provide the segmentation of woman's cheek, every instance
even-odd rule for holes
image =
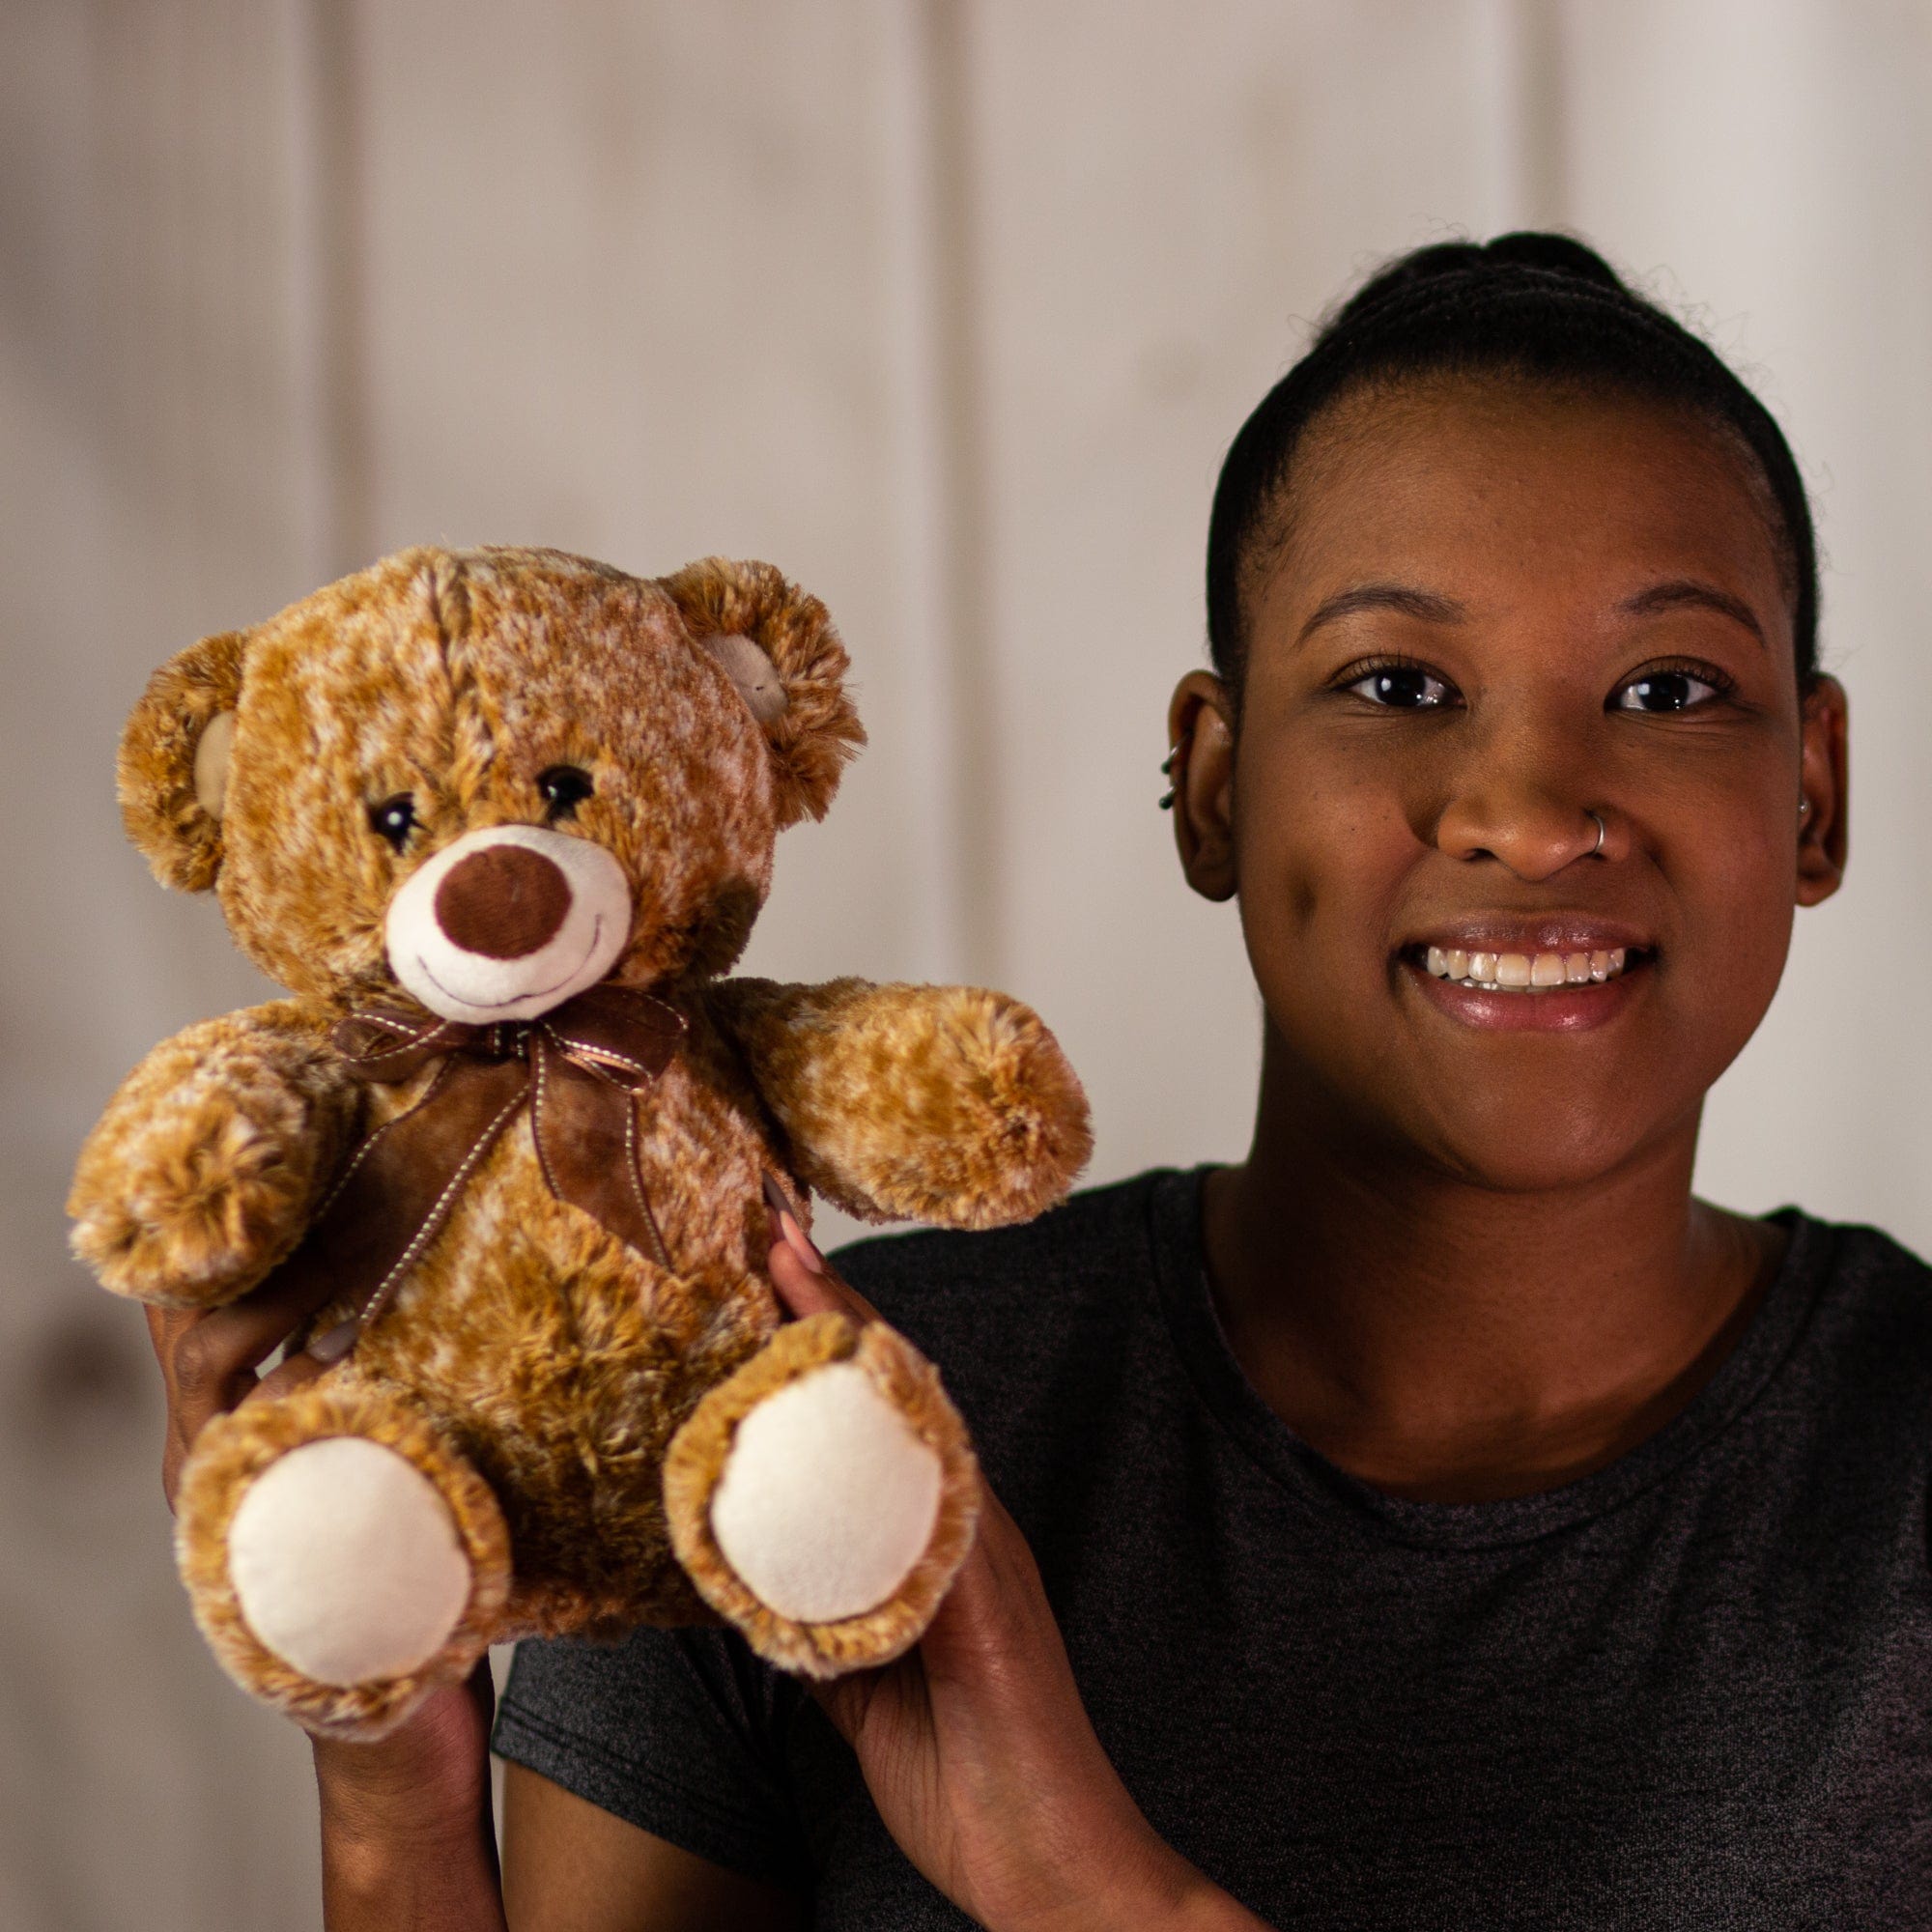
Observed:
[[[1295,811],[1243,837],[1238,864],[1240,914],[1250,961],[1266,1006],[1281,1030],[1298,1037],[1348,1032],[1367,1016],[1388,980],[1391,913],[1412,854],[1413,840],[1398,819],[1335,791],[1319,791],[1296,802]]]

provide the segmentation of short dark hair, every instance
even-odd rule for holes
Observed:
[[[1816,676],[1818,596],[1816,543],[1805,489],[1787,442],[1768,410],[1707,343],[1628,285],[1595,251],[1567,235],[1519,231],[1483,243],[1456,242],[1427,245],[1391,260],[1325,321],[1308,350],[1260,403],[1236,435],[1221,469],[1210,519],[1207,570],[1208,642],[1214,668],[1238,691],[1245,665],[1244,570],[1284,489],[1298,441],[1314,417],[1347,392],[1433,374],[1498,374],[1636,396],[1689,409],[1736,434],[1754,458],[1775,509],[1774,532],[1793,607],[1796,667],[1801,691]]]

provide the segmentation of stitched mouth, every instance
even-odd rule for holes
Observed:
[[[447,987],[436,975],[425,957],[419,952],[416,960],[425,977],[445,996],[463,1005],[484,1010],[499,1009],[533,998],[547,998],[571,982],[594,953],[600,939],[603,922],[601,912],[594,915],[593,930],[586,948],[574,967],[549,987],[526,989],[500,1000],[489,1001],[476,999]]]

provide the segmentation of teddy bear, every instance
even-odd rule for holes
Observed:
[[[306,1385],[218,1417],[195,1443],[178,1492],[177,1555],[198,1623],[232,1677],[317,1732],[379,1737],[496,1641],[724,1619],[777,1665],[820,1678],[890,1661],[923,1634],[972,1541],[979,1486],[969,1437],[931,1368],[896,1331],[830,1313],[783,1323],[765,1268],[772,1199],[809,1227],[813,1194],[857,1216],[979,1229],[1034,1217],[1064,1197],[1092,1147],[1083,1092],[1053,1037],[1026,1006],[979,988],[728,978],[768,891],[777,833],[826,809],[864,734],[844,684],[849,660],[822,604],[767,564],[709,558],[654,581],[553,550],[412,548],[321,589],[253,629],[206,638],[158,669],[124,731],[118,783],[128,832],[166,886],[214,892],[234,941],[289,997],[188,1027],[128,1075],[83,1147],[70,1203],[73,1249],[110,1291],[172,1308],[213,1309],[296,1269],[338,1359]]]

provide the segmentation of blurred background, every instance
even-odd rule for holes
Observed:
[[[1087,1078],[1098,1119],[1094,1179],[1238,1153],[1245,1141],[1259,1024],[1233,912],[1185,894],[1156,801],[1168,690],[1202,656],[1201,560],[1211,482],[1228,438],[1329,304],[1382,256],[1425,240],[1535,224],[1573,227],[1698,323],[1780,415],[1814,490],[1827,553],[1825,659],[1849,684],[1856,730],[1856,862],[1842,896],[1803,919],[1779,1004],[1711,1106],[1701,1184],[1724,1203],[1874,1220],[1932,1249],[1932,1031],[1885,990],[1932,957],[1932,772],[1920,729],[1932,711],[1932,6],[1925,0],[7,0],[0,12],[0,767],[9,847],[0,952],[0,1924],[25,1932],[315,1927],[320,1918],[306,1747],[220,1679],[187,1622],[157,1489],[158,1403],[138,1313],[104,1297],[65,1256],[61,1205],[75,1147],[123,1072],[166,1033],[263,994],[207,902],[164,895],[122,837],[111,792],[117,728],[156,663],[204,633],[252,623],[317,584],[411,541],[552,543],[652,575],[707,551],[769,557],[827,599],[850,644],[871,743],[827,823],[788,835],[751,964],[773,975],[987,979],[1037,1004]]]

